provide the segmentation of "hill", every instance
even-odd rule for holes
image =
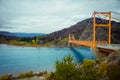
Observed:
[[[40,36],[45,35],[47,34],[39,33],[20,33],[22,32],[16,33],[18,32],[15,33],[3,31],[0,31],[0,35],[6,36],[10,36],[21,37],[29,37]]]
[[[87,19],[86,19],[77,23],[76,24],[71,26],[68,28],[63,29],[49,34],[48,36],[51,38],[60,38],[58,37],[64,38],[68,37],[68,34],[73,33],[75,35],[76,39],[85,40],[92,40],[92,36],[93,22],[93,18],[89,18]],[[112,32],[111,30],[112,43],[120,43],[120,35],[119,37],[120,33],[120,22],[118,22],[112,21],[111,24]],[[107,38],[107,28],[102,27],[98,27],[97,30],[97,40],[106,40]],[[101,19],[97,18],[97,22],[101,22]]]

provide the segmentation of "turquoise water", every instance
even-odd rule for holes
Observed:
[[[63,48],[53,47],[49,48],[45,47],[35,48],[37,47],[26,47],[14,46],[1,44],[0,47],[0,75],[7,73],[11,73],[15,75],[16,75],[22,72],[31,71],[31,70],[35,72],[39,72],[43,70],[52,71],[56,70],[55,69],[55,65],[54,64],[57,59],[60,60],[62,60],[63,56],[68,54],[68,53],[72,55],[73,57],[74,62],[81,62],[85,57],[89,58],[94,59],[94,55],[90,52],[90,48],[86,47],[67,48]]]

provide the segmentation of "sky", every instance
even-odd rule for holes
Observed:
[[[78,22],[87,18],[90,18],[92,15],[93,11],[111,11],[120,12],[120,0],[0,0],[0,31],[18,32],[36,33],[49,33],[66,28],[70,27],[70,26],[75,24]]]

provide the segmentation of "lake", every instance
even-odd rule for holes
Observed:
[[[45,70],[50,71],[48,72],[56,70],[55,69],[55,62],[58,58],[58,60],[62,60],[63,57],[68,54],[71,54],[73,57],[74,62],[81,62],[85,57],[88,58],[93,59],[95,58],[93,54],[91,52],[89,47],[83,47],[67,48],[51,47],[50,48],[44,47],[28,47],[14,46],[10,45],[0,44],[0,75],[2,75],[8,73],[13,73],[11,74],[16,75],[22,72],[32,71],[35,72],[39,72]]]

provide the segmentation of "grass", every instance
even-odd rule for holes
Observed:
[[[5,75],[0,76],[0,80],[12,80],[8,74],[3,74]]]
[[[33,72],[31,71],[24,73],[20,73],[18,76],[18,78],[28,78],[34,76]]]

